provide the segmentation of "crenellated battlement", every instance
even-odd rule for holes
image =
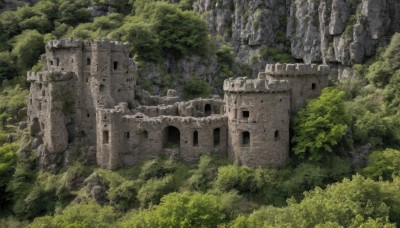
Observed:
[[[65,38],[63,39],[55,40],[51,40],[47,42],[46,47],[46,49],[59,49],[80,48],[84,47],[84,50],[111,51],[128,51],[129,53],[129,44],[126,42],[112,41],[105,39],[93,41],[84,41],[80,39],[74,38]]]
[[[74,38],[65,38],[63,39],[55,40],[51,40],[46,43],[46,49],[56,49],[73,48],[81,48],[85,42],[80,39]],[[86,44],[89,41],[85,41]]]
[[[265,73],[266,75],[275,76],[306,76],[310,75],[319,76],[326,76],[330,73],[330,69],[328,65],[306,64],[283,64],[277,63],[275,64],[267,64],[266,66]]]
[[[267,80],[264,78],[260,77],[257,79],[248,79],[245,77],[234,78],[226,79],[224,82],[224,86],[223,88],[225,92],[268,92],[272,93],[279,92],[285,92],[289,91],[289,84],[287,80]]]

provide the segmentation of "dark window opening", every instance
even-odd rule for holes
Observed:
[[[311,88],[312,90],[316,90],[316,83],[312,83]]]
[[[215,130],[214,128],[213,135],[214,146],[216,146],[220,145],[220,128],[216,128]]]
[[[32,99],[30,99],[30,103],[32,106]]]
[[[45,90],[42,90],[42,96],[45,96]]]
[[[143,136],[146,140],[148,137],[148,131],[144,130],[146,131],[143,131]]]
[[[198,144],[198,131],[194,131],[193,134],[193,146],[198,146],[199,142]]]
[[[103,131],[103,144],[108,144],[109,142],[109,131]]]
[[[86,82],[87,84],[89,80],[87,79],[89,78],[86,78]]]
[[[243,132],[242,133],[242,146],[250,146],[250,133],[247,131]]]
[[[89,117],[90,117],[90,114],[88,112],[86,116]]]
[[[169,126],[165,128],[164,133],[164,148],[169,148],[173,149],[181,147],[180,146],[180,132],[178,128],[171,126]]]
[[[53,65],[53,61],[50,60],[49,63],[52,67]]]
[[[124,132],[124,135],[125,139],[129,139],[130,137],[130,132]]]
[[[242,113],[242,117],[246,119],[249,118],[249,111],[243,111]]]
[[[87,65],[90,65],[91,63],[91,59],[89,58],[88,57],[86,61]]]
[[[211,106],[210,104],[206,104],[204,108],[204,112],[206,116],[207,116],[211,115],[212,111]]]
[[[59,66],[60,62],[58,58],[56,58],[56,66]]]
[[[74,59],[71,59],[71,63],[75,62],[74,61]]]
[[[117,70],[118,68],[118,63],[116,60],[114,63],[113,61],[113,66],[114,70]]]
[[[99,87],[99,91],[101,92],[104,91],[104,85],[101,84]]]
[[[275,141],[279,140],[279,132],[277,129],[274,134],[274,137]]]
[[[39,100],[38,107],[39,112],[41,109],[42,109],[40,101]]]

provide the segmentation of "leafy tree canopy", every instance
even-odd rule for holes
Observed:
[[[334,88],[324,88],[320,97],[312,101],[303,109],[298,112],[293,122],[294,135],[292,141],[294,144],[293,150],[295,154],[302,158],[306,157],[317,161],[324,157],[324,153],[329,153],[333,151],[333,147],[338,144],[338,143],[345,134],[350,120],[345,108],[344,101],[345,94],[344,92]]]

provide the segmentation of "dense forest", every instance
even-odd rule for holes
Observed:
[[[251,76],[251,67],[235,63],[235,50],[227,43],[221,42],[221,38],[210,34],[205,20],[192,10],[193,1],[119,0],[110,1],[98,0],[41,0],[0,14],[0,227],[378,227],[397,227],[400,223],[400,33],[395,33],[387,44],[383,44],[374,55],[361,64],[352,64],[350,77],[340,80],[333,78],[320,97],[309,101],[306,107],[299,111],[292,122],[291,159],[285,167],[277,168],[240,166],[223,158],[204,156],[194,164],[163,156],[132,167],[112,171],[100,169],[77,154],[71,163],[51,172],[38,169],[36,151],[27,149],[29,138],[28,129],[21,127],[20,122],[26,119],[28,85],[25,74],[27,70],[39,71],[43,66],[37,61],[44,52],[46,41],[66,37],[76,37],[84,39],[109,39],[129,42],[132,56],[139,68],[160,68],[166,58],[178,60],[200,57],[205,65],[216,64],[219,74],[211,81],[203,80],[195,74],[185,79],[179,71],[161,70],[160,94],[173,85],[182,85],[181,96],[186,99],[219,93],[224,79],[236,75],[236,69],[241,68],[240,74]],[[272,61],[289,62],[295,61],[288,53],[287,47],[265,51]],[[154,92],[153,81],[142,71],[137,84],[143,89]],[[80,145],[74,145],[74,150],[80,151]],[[6,3],[0,0],[0,8]]]

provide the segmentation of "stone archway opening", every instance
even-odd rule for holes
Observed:
[[[180,148],[180,133],[179,129],[173,126],[169,126],[165,128],[164,133],[164,141],[163,146],[164,148],[175,149]]]

